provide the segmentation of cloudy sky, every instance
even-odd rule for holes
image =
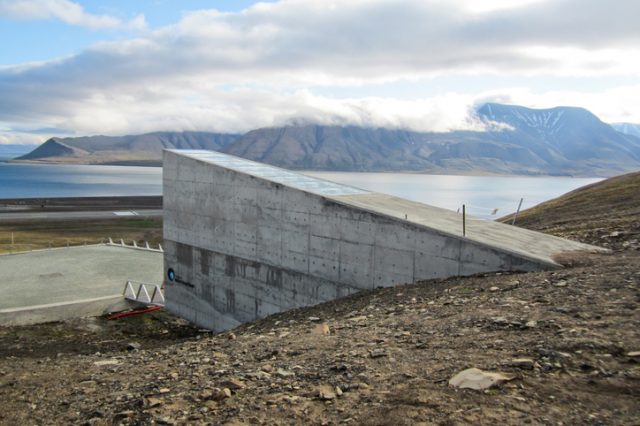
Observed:
[[[490,100],[539,108],[566,105],[586,107],[607,122],[640,122],[640,0],[286,0],[267,2],[217,0],[0,0],[0,143],[39,143],[54,135],[130,134],[161,130],[189,130],[243,132],[254,128],[304,122],[392,127],[437,131],[480,128],[472,113],[474,106]]]

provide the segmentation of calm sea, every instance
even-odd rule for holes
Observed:
[[[162,169],[158,167],[102,166],[74,165],[45,165],[0,163],[0,199],[7,198],[73,197],[102,196],[153,195],[162,195]]]
[[[456,211],[464,204],[468,214],[488,219],[499,217],[516,211],[521,198],[523,198],[522,210],[528,208],[583,186],[602,180],[602,178],[539,177],[434,175],[394,173],[350,173],[328,172],[306,172],[307,174],[365,189],[392,195]]]
[[[490,177],[385,173],[304,172],[309,175],[365,189],[389,194],[457,211],[464,203],[469,214],[489,219],[516,211],[520,198],[524,198],[523,209],[563,194],[579,187],[601,180],[597,178],[537,177]],[[77,197],[88,196],[160,195],[162,191],[162,168],[150,167],[16,164],[0,163],[0,198]]]

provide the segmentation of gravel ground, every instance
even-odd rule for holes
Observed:
[[[640,270],[639,251],[627,251],[609,255],[591,255],[572,260],[573,266],[562,271],[521,274],[494,274],[427,282],[409,286],[376,290],[311,308],[276,315],[229,332],[215,335],[195,329],[163,312],[115,320],[97,319],[0,330],[0,398],[3,402],[0,424],[417,424],[499,423],[504,424],[636,424],[640,421],[640,318],[638,314]],[[470,367],[513,375],[514,380],[482,391],[454,388],[447,383],[453,375]]]

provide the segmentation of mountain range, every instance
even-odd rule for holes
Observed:
[[[257,129],[241,135],[199,132],[162,132],[118,137],[98,136],[74,138],[52,138],[28,154],[20,157],[18,161],[54,162],[86,164],[129,164],[160,165],[162,148],[217,150],[249,159],[293,169],[356,171],[400,171],[465,174],[499,174],[609,176],[640,169],[640,137],[618,131],[585,109],[573,107],[559,107],[548,109],[532,109],[519,106],[487,103],[476,110],[477,118],[486,124],[487,131],[456,131],[441,133],[349,126],[304,125]]]

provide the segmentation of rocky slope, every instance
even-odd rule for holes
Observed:
[[[521,212],[516,220],[518,226],[619,250],[640,246],[640,172],[634,172],[605,180],[601,182],[580,188],[562,196]],[[499,220],[510,224],[514,216],[510,215]]]
[[[326,304],[275,315],[223,334],[212,334],[193,328],[163,312],[111,321],[99,319],[0,330],[0,424],[88,424],[92,425],[187,424],[397,425],[412,424],[639,424],[638,399],[640,395],[640,249],[637,230],[617,235],[613,255],[565,255],[565,270],[519,274],[492,274],[432,281],[366,292]],[[448,383],[455,374],[471,367],[502,374],[511,380],[484,390],[460,389]],[[614,230],[603,215],[594,226],[609,232],[575,235],[590,243],[608,243]],[[606,182],[590,194],[592,211],[607,209]],[[540,229],[549,210],[542,209],[527,215]],[[563,217],[580,212],[586,204],[569,203]],[[636,204],[636,194],[613,209]]]

